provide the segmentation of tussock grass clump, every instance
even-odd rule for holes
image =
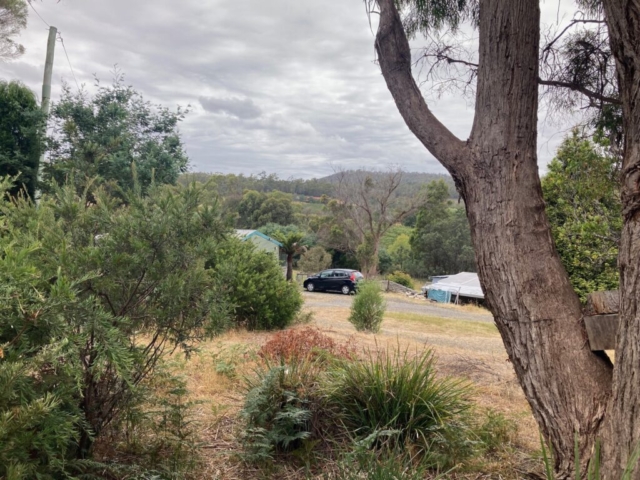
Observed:
[[[453,445],[452,428],[459,432],[465,429],[464,416],[471,410],[470,391],[468,385],[460,381],[436,376],[434,355],[429,349],[411,356],[408,351],[395,352],[387,350],[381,353],[370,353],[368,359],[358,362],[340,362],[339,367],[329,373],[330,390],[328,394],[332,403],[339,407],[341,421],[359,437],[367,437],[381,431],[393,432],[382,441],[378,441],[379,446],[398,448],[411,444],[421,453],[427,453],[439,444]]]
[[[381,293],[380,286],[377,282],[369,281],[358,282],[357,292],[352,304],[349,320],[355,327],[359,331],[366,331],[376,333],[380,330],[386,308],[386,303]]]

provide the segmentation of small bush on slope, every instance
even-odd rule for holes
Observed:
[[[387,278],[391,281],[412,289],[414,288],[414,284],[411,276],[403,272],[399,271],[395,271],[394,273],[390,274]]]
[[[358,283],[357,292],[352,304],[349,320],[355,327],[358,331],[367,331],[375,333],[379,331],[386,308],[386,304],[382,295],[379,284],[373,281],[363,281]]]
[[[339,343],[334,340],[315,328],[309,327],[302,329],[292,329],[276,333],[259,351],[259,355],[265,359],[281,363],[285,363],[309,357],[312,358],[328,353],[336,357],[355,359],[355,348],[350,342],[344,343]]]

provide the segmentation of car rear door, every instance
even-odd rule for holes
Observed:
[[[338,291],[341,290],[342,286],[349,283],[349,273],[345,271],[337,270],[334,273],[333,284],[333,288]]]

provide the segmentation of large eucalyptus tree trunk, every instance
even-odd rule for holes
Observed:
[[[640,226],[640,0],[603,0],[612,51],[616,59],[620,95],[622,103],[625,140],[622,170],[622,196],[624,223],[619,254],[620,279],[621,283],[620,322],[617,340],[612,402],[608,413],[607,430],[603,440],[606,470],[608,479],[620,479],[619,473],[627,463],[630,451],[637,447],[640,441]],[[640,479],[640,467],[638,470],[633,478]]]
[[[553,447],[558,478],[572,478],[574,466],[574,439],[577,432],[583,468],[591,454],[594,440],[602,425],[611,390],[612,367],[607,358],[590,352],[582,318],[581,306],[553,244],[539,181],[536,151],[538,93],[539,4],[537,0],[480,0],[480,48],[475,118],[470,138],[465,142],[457,139],[429,110],[412,76],[409,45],[393,0],[378,0],[381,18],[375,45],[383,75],[401,114],[412,131],[433,155],[449,170],[466,205],[481,280],[487,301],[519,380],[541,430]]]

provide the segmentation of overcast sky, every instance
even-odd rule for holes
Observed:
[[[191,105],[191,112],[180,126],[193,171],[252,174],[264,171],[286,177],[310,178],[331,174],[333,166],[382,168],[394,164],[411,171],[444,172],[441,166],[410,133],[400,117],[374,61],[373,36],[362,0],[153,0],[45,0],[33,3],[42,17],[61,31],[78,82],[92,90],[94,74],[107,83],[115,64],[126,74],[126,80],[149,100],[169,106]],[[31,11],[28,26],[20,38],[27,52],[18,60],[0,65],[0,79],[20,79],[40,95],[47,38],[47,26]],[[429,96],[430,105],[438,116],[460,139],[468,137],[473,119],[473,106],[458,94],[450,94],[436,99]],[[542,171],[570,124],[540,123],[539,156]],[[566,23],[572,3],[566,0],[546,0],[541,3],[544,24]],[[53,75],[53,100],[59,97],[62,80],[76,87],[63,50],[58,42]]]

